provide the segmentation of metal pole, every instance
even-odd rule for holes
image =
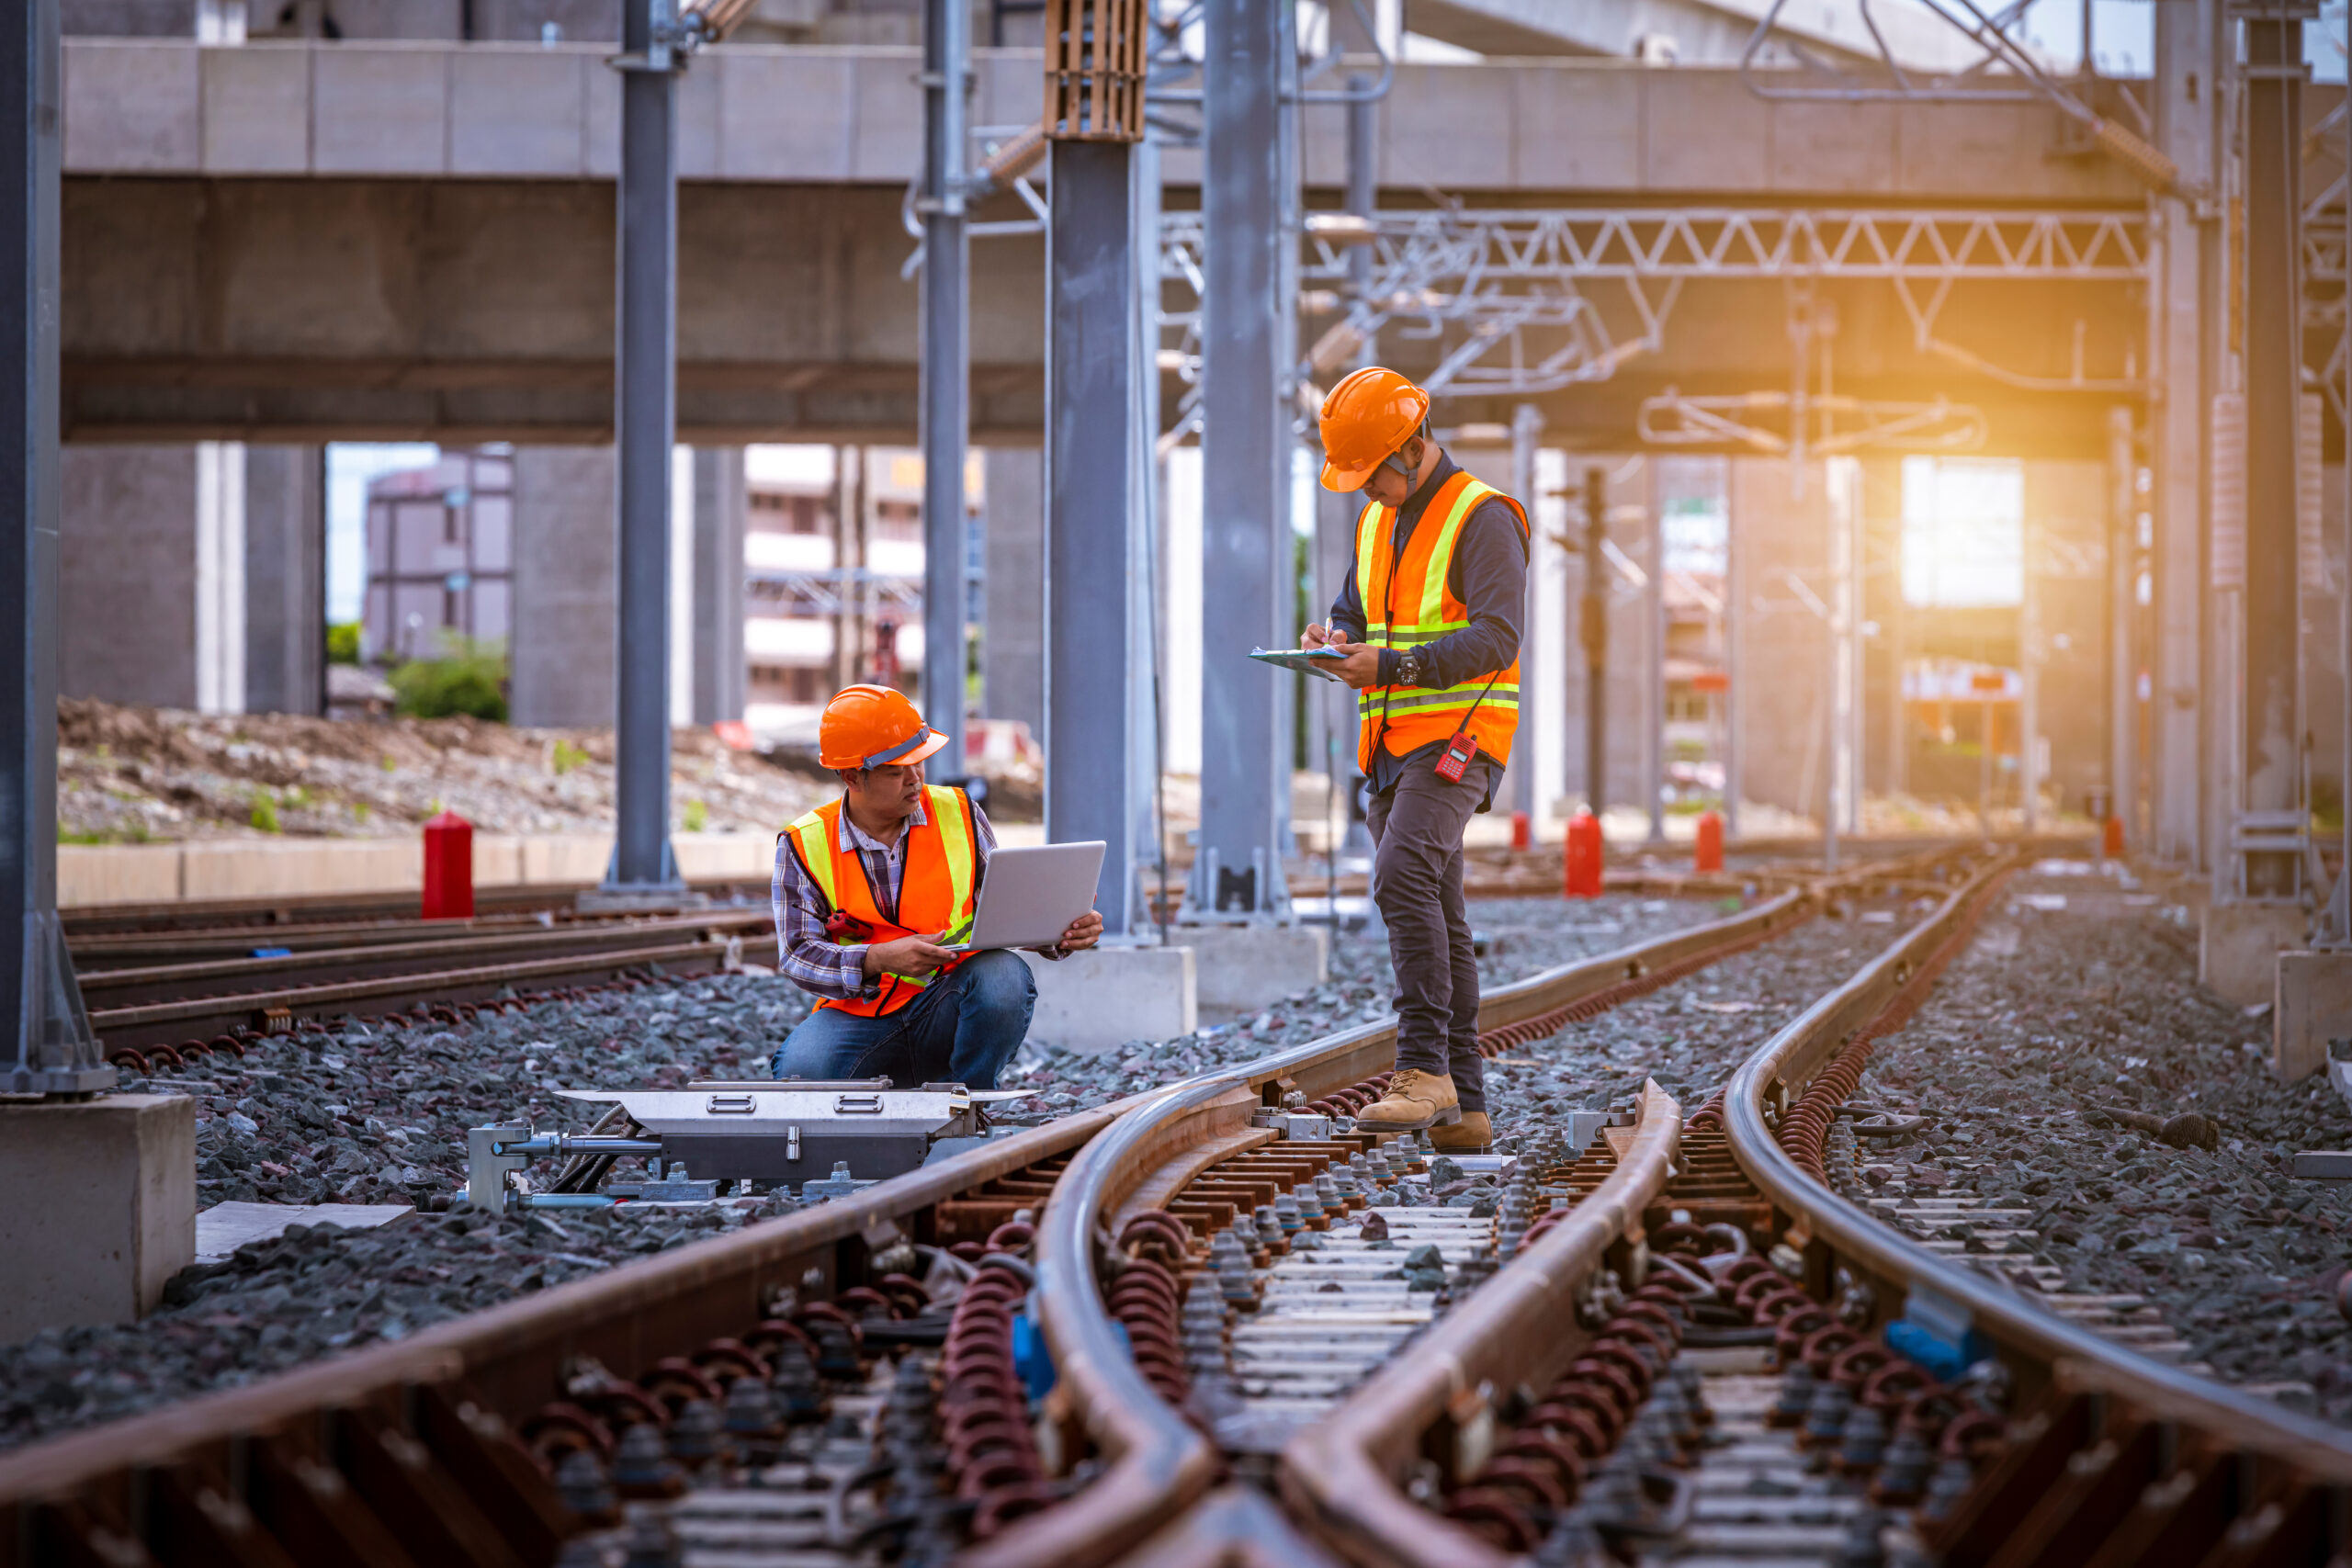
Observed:
[[[6,486],[9,545],[0,555],[0,621],[16,628],[7,640],[15,673],[0,683],[0,951],[15,956],[0,964],[0,1007],[14,1021],[15,1049],[0,1059],[0,1092],[81,1096],[114,1087],[118,1075],[98,1055],[56,909],[56,710],[59,546],[60,55],[58,0],[26,0],[0,22],[0,359],[13,367],[0,389],[0,478]]]
[[[1584,581],[1579,630],[1587,665],[1586,736],[1587,807],[1597,818],[1605,815],[1607,792],[1606,745],[1607,564],[1603,548],[1607,513],[1607,473],[1596,465],[1587,469],[1585,484],[1586,529],[1583,543]]]
[[[1376,210],[1377,100],[1370,96],[1374,84],[1374,79],[1357,74],[1349,79],[1349,91],[1355,96],[1346,107],[1347,209],[1351,214],[1372,219]],[[1351,247],[1347,255],[1351,291],[1360,300],[1371,291],[1373,253],[1369,244]],[[1358,366],[1376,363],[1377,333],[1367,332],[1358,350]],[[1532,487],[1516,497],[1525,504]]]
[[[925,596],[922,703],[928,724],[947,738],[939,774],[951,777],[966,773],[965,720],[967,594],[968,536],[964,481],[968,425],[968,244],[965,214],[967,123],[970,84],[969,6],[963,0],[924,0],[924,50],[925,162],[918,209],[923,218],[923,261],[921,277],[922,441],[924,463]]]
[[[2300,679],[2297,487],[2301,362],[2299,308],[2302,36],[2301,17],[2272,11],[2246,18],[2245,205],[2246,525],[2245,615],[2244,810],[2266,826],[2298,811],[2302,803],[2298,728]],[[2244,886],[2249,897],[2292,898],[2298,890],[2300,856],[2282,848],[2246,851]]]
[[[1656,844],[1664,841],[1665,721],[1666,684],[1665,671],[1666,616],[1662,506],[1657,463],[1654,460],[1644,463],[1645,582],[1643,607],[1642,782],[1649,842]]]
[[[1844,543],[1840,526],[1846,513],[1832,491],[1833,475],[1825,460],[1817,487],[1823,534],[1827,546],[1826,613],[1819,616],[1824,636],[1825,661],[1820,709],[1824,723],[1821,739],[1823,852],[1825,871],[1835,872],[1838,864],[1844,688],[1841,659],[1845,605],[1845,575],[1841,569]]]
[[[1206,243],[1203,363],[1204,383],[1203,565],[1204,581],[1201,827],[1186,901],[1193,915],[1279,915],[1286,906],[1281,861],[1290,773],[1286,704],[1263,670],[1244,657],[1252,647],[1289,643],[1292,530],[1288,520],[1290,410],[1279,397],[1289,370],[1282,321],[1292,304],[1282,293],[1284,183],[1294,168],[1286,148],[1292,119],[1281,104],[1284,67],[1293,47],[1290,7],[1250,0],[1206,0],[1203,202]]]
[[[673,0],[624,0],[622,37],[622,149],[618,199],[616,365],[619,643],[616,761],[616,832],[614,854],[601,895],[665,896],[682,892],[669,838],[670,740],[669,689],[671,508],[674,408],[676,226],[675,74],[684,65]]]
[[[1725,604],[1724,621],[1724,668],[1727,690],[1721,694],[1724,730],[1724,819],[1726,840],[1736,840],[1741,829],[1742,765],[1745,736],[1742,637],[1748,611],[1746,602],[1747,569],[1743,557],[1736,498],[1741,494],[1739,459],[1729,459],[1725,465],[1725,482],[1728,494],[1725,547]]]
[[[2040,775],[2038,738],[2040,716],[2039,683],[2042,659],[2041,592],[2038,575],[2039,529],[2030,509],[2022,520],[2023,566],[2020,613],[2020,677],[2018,776],[2020,794],[2020,829],[2029,838],[2038,830]]]
[[[1544,423],[1541,408],[1532,403],[1521,403],[1514,411],[1511,493],[1526,508],[1531,521],[1536,516],[1538,443]],[[1532,742],[1532,726],[1517,739],[1510,769],[1512,809],[1526,815],[1532,840],[1535,830],[1537,762]],[[1539,573],[1535,568],[1534,539],[1530,534],[1521,638],[1522,690],[1532,687],[1532,669],[1527,666],[1527,652],[1535,621]]]
[[[2110,410],[2109,419],[2110,488],[2109,618],[2109,756],[2108,769],[2110,809],[2125,826],[2128,848],[2136,847],[2138,781],[2135,715],[2137,703],[2133,626],[2136,604],[2137,492],[2132,410],[2120,406]]]
[[[1124,141],[1056,140],[1052,145],[1048,245],[1046,468],[1046,819],[1050,841],[1105,840],[1097,906],[1111,935],[1137,930],[1134,867],[1149,829],[1149,798],[1136,754],[1148,754],[1149,707],[1136,698],[1131,673],[1149,671],[1143,534],[1147,446],[1136,439],[1143,422],[1142,292],[1136,271],[1150,252],[1139,243],[1136,148]]]

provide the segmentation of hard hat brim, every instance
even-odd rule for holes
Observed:
[[[921,762],[934,755],[947,745],[948,738],[942,732],[927,729],[925,739],[912,750],[893,761],[893,765],[905,765]]]
[[[1328,456],[1321,471],[1322,488],[1337,492],[1353,492],[1361,490],[1373,472],[1380,467],[1381,458],[1358,466],[1345,465]]]

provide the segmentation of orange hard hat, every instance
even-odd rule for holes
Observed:
[[[1359,491],[1374,469],[1401,448],[1405,441],[1421,430],[1431,404],[1428,393],[1396,371],[1370,366],[1345,377],[1324,400],[1319,415],[1320,437],[1327,456],[1320,480],[1325,488],[1337,491]]]
[[[926,760],[946,744],[947,737],[927,727],[914,705],[901,693],[887,686],[861,683],[846,687],[833,696],[823,710],[820,727],[820,759],[821,766],[836,769],[855,769],[888,764],[910,764]]]

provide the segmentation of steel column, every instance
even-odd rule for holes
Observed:
[[[1291,114],[1282,101],[1286,74],[1295,65],[1291,7],[1255,0],[1205,0],[1203,203],[1206,241],[1203,365],[1204,378],[1203,567],[1204,580],[1201,826],[1186,904],[1192,916],[1281,915],[1287,906],[1282,864],[1288,818],[1290,729],[1288,688],[1245,657],[1251,648],[1294,643],[1292,592],[1290,344],[1294,295],[1283,288],[1285,191],[1295,175]]]
[[[924,0],[923,67],[925,158],[918,208],[923,222],[923,260],[921,277],[921,439],[924,460],[925,639],[920,695],[926,720],[949,739],[938,773],[957,776],[966,773],[965,721],[967,594],[968,536],[964,481],[968,423],[968,243],[965,214],[967,128],[970,79],[969,6],[963,0]]]
[[[1533,727],[1528,721],[1531,712],[1523,699],[1532,690],[1532,671],[1527,657],[1535,622],[1538,586],[1533,530],[1537,514],[1538,445],[1544,423],[1541,408],[1532,403],[1521,403],[1514,409],[1510,493],[1525,511],[1532,527],[1527,550],[1526,591],[1522,609],[1521,656],[1522,670],[1522,702],[1520,733],[1514,740],[1513,760],[1510,768],[1511,809],[1526,814],[1532,840],[1535,832],[1537,798],[1536,783],[1537,764],[1532,743]]]
[[[1587,807],[1597,818],[1605,815],[1607,790],[1606,750],[1608,566],[1604,551],[1608,510],[1608,477],[1606,468],[1595,465],[1586,470],[1584,491],[1586,524],[1582,545],[1583,580],[1578,628],[1587,671],[1585,760]]]
[[[2300,296],[2302,33],[2301,16],[2278,6],[2247,15],[2245,22],[2245,428],[2246,463],[2243,811],[2263,827],[2301,808],[2297,458],[2301,371]],[[2245,850],[2243,889],[2252,898],[2287,898],[2299,891],[2300,856],[2283,849]]]
[[[1664,784],[1665,778],[1666,618],[1662,500],[1657,460],[1654,457],[1643,463],[1644,507],[1644,564],[1647,576],[1642,591],[1642,723],[1639,729],[1642,787],[1648,840],[1656,845],[1665,839]]]
[[[669,678],[672,468],[674,429],[676,218],[675,72],[683,67],[673,0],[623,0],[622,137],[616,254],[616,405],[619,604],[616,767],[616,835],[612,863],[600,896],[659,895],[682,889],[669,838],[670,750]]]
[[[1052,148],[1047,288],[1046,476],[1046,820],[1050,841],[1103,840],[1107,846],[1096,903],[1110,935],[1139,930],[1135,866],[1150,840],[1150,710],[1148,686],[1138,701],[1135,675],[1151,670],[1145,527],[1149,446],[1144,382],[1148,368],[1139,268],[1148,264],[1136,147],[1123,141],[1056,141]]]
[[[13,367],[0,386],[0,475],[7,487],[9,545],[0,552],[0,622],[15,627],[8,639],[13,671],[0,684],[0,945],[14,960],[0,964],[0,1015],[14,1019],[15,1049],[0,1055],[0,1092],[76,1096],[113,1088],[117,1073],[99,1058],[56,909],[56,727],[59,475],[60,155],[61,85],[58,0],[20,0],[0,28],[0,359]]]
[[[2139,790],[2136,714],[2137,667],[2134,637],[2138,502],[2137,463],[2131,408],[2121,405],[2109,411],[2109,450],[2110,507],[2109,579],[2109,806],[2125,826],[2127,850],[2138,846],[2142,825],[2138,811]]]

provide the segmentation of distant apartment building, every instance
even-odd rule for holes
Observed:
[[[433,658],[455,637],[483,642],[507,639],[513,621],[514,464],[510,451],[494,447],[477,451],[449,450],[429,466],[380,476],[368,484],[365,525],[367,571],[360,649],[364,660]]]
[[[922,458],[909,449],[774,446],[747,448],[744,639],[748,670],[745,722],[756,734],[789,741],[813,740],[822,705],[840,685],[865,680],[898,686],[922,701],[920,674],[924,655]],[[978,618],[978,528],[967,561],[967,624]],[[967,473],[967,509],[977,509],[979,464]]]

